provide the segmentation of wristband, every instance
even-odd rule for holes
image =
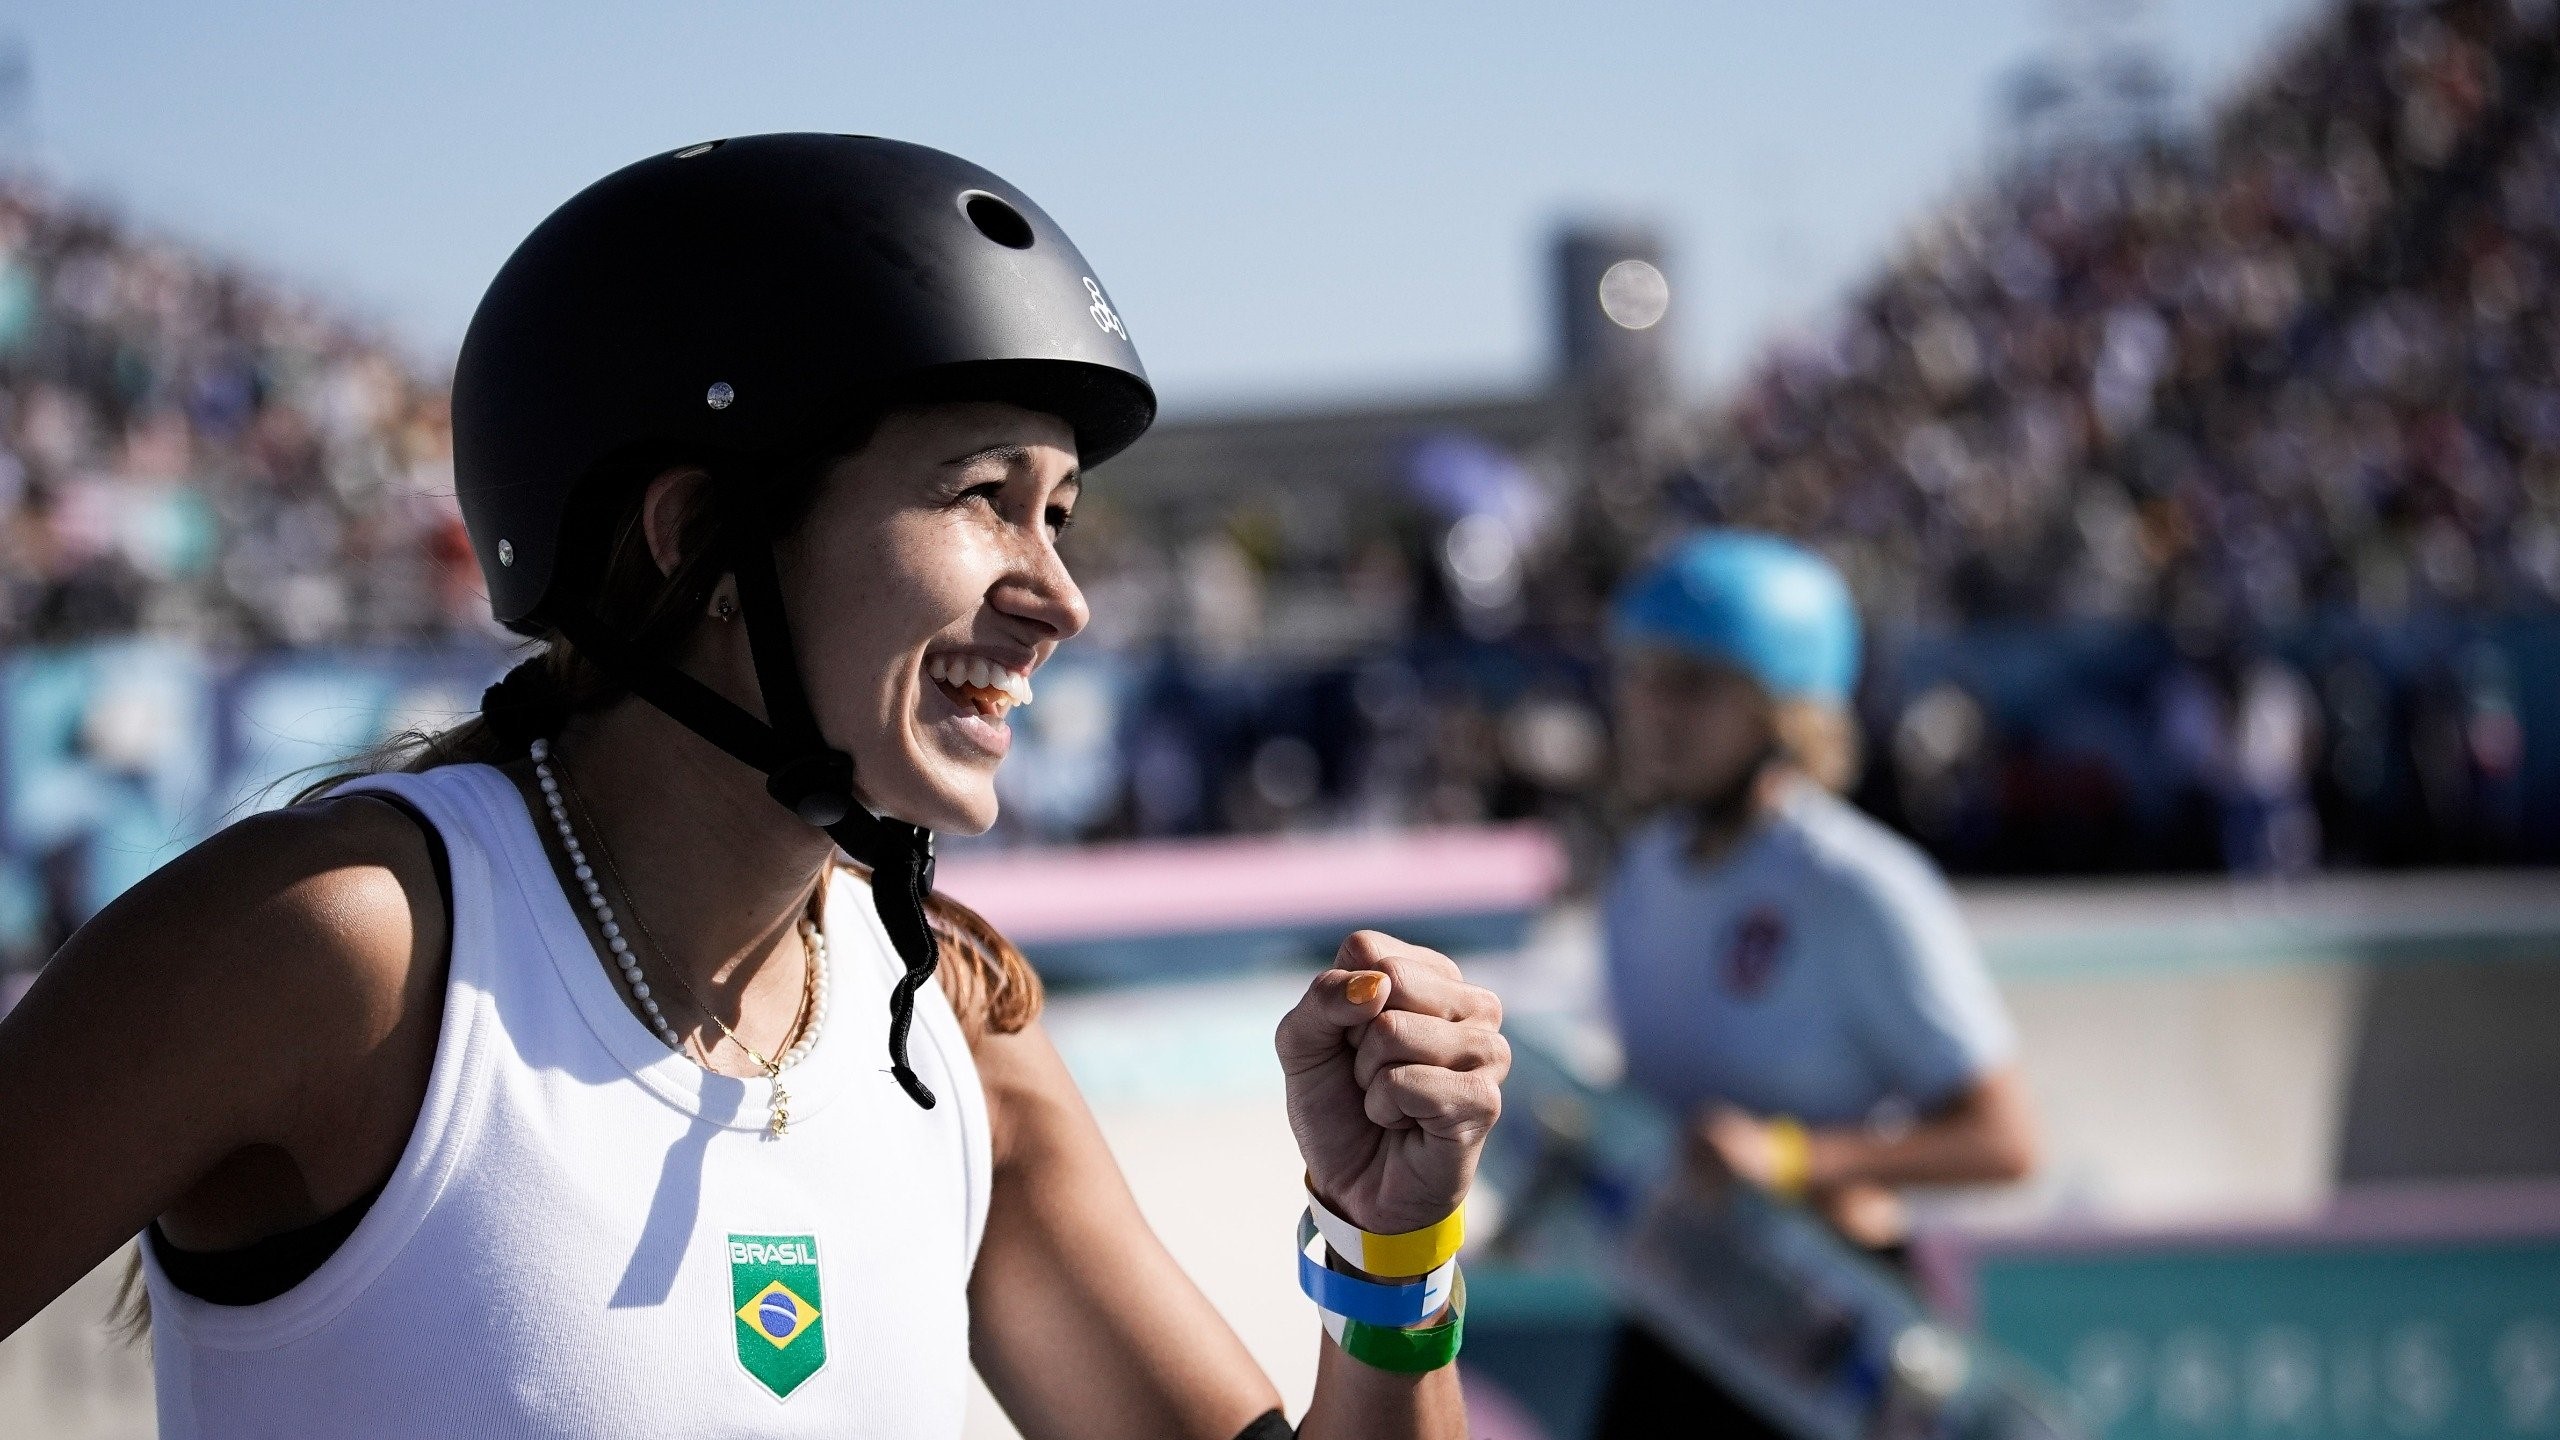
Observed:
[[[1801,1198],[1808,1188],[1811,1162],[1810,1137],[1802,1123],[1790,1117],[1780,1116],[1766,1122],[1765,1129],[1771,1148],[1771,1170],[1767,1185],[1774,1194],[1790,1200]]]
[[[1303,1214],[1299,1226],[1299,1276],[1302,1290],[1321,1310],[1378,1326],[1405,1327],[1419,1325],[1440,1312],[1447,1303],[1456,1271],[1456,1260],[1447,1261],[1424,1277],[1403,1283],[1381,1283],[1329,1269],[1317,1251],[1322,1241],[1311,1212]]]
[[[1420,1374],[1443,1368],[1454,1361],[1461,1347],[1467,1293],[1462,1272],[1453,1281],[1449,1316],[1444,1321],[1425,1329],[1384,1328],[1327,1311],[1322,1317],[1328,1335],[1350,1358],[1378,1370],[1402,1374]]]
[[[1432,1225],[1400,1234],[1378,1234],[1364,1231],[1333,1212],[1316,1193],[1310,1176],[1308,1186],[1309,1209],[1315,1225],[1333,1252],[1368,1274],[1397,1278],[1426,1276],[1456,1257],[1464,1237],[1462,1207]]]

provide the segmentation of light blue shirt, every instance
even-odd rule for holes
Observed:
[[[1787,1115],[1816,1125],[1861,1122],[1892,1100],[1924,1113],[1958,1094],[2011,1057],[2015,1041],[2009,1020],[1943,879],[1921,852],[1853,807],[1811,783],[1800,783],[1761,825],[1720,861],[1704,869],[1687,858],[1688,821],[1659,819],[1633,836],[1604,899],[1610,998],[1633,1086],[1684,1115],[1719,1100],[1762,1116]]]

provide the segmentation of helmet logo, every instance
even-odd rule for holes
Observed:
[[[1123,322],[1108,302],[1096,280],[1088,275],[1082,281],[1092,300],[1088,310],[1098,327],[1126,342],[1129,338]]]
[[[706,405],[715,410],[725,410],[735,401],[735,391],[729,383],[723,381],[712,383],[706,394]]]
[[[501,538],[497,548],[497,556],[502,567],[512,567],[515,556],[511,540]]]

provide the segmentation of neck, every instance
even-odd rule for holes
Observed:
[[[831,861],[833,842],[769,798],[759,775],[641,701],[627,698],[604,710],[575,716],[555,743],[557,756],[584,807],[571,816],[611,858],[649,942],[708,1000],[755,1006],[769,990],[797,997],[801,973],[795,928]],[[779,955],[796,963],[768,964]]]

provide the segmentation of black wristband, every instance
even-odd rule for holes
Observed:
[[[1235,1440],[1295,1440],[1295,1432],[1279,1409],[1274,1409],[1260,1416],[1239,1432]]]

